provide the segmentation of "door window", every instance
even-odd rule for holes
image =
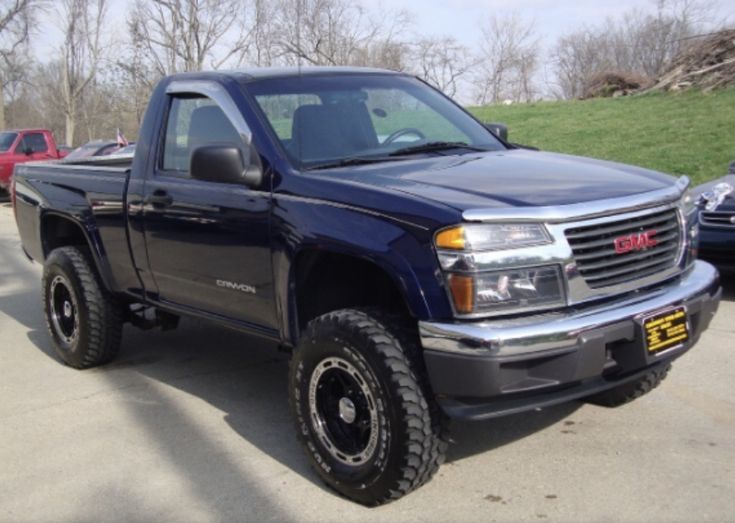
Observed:
[[[165,134],[161,166],[162,170],[188,173],[191,154],[197,147],[213,143],[228,144],[241,148],[242,142],[240,135],[222,110],[216,103],[207,97],[197,96],[188,96],[184,97],[172,97]]]
[[[33,153],[42,153],[48,151],[48,146],[45,139],[44,135],[41,133],[27,133],[23,138],[21,142],[21,152],[25,152],[29,150]]]

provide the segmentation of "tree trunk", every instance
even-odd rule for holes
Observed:
[[[4,90],[2,86],[2,79],[0,79],[0,130],[4,130],[6,126],[5,117],[5,107]]]
[[[67,146],[73,147],[73,143],[75,127],[75,120],[74,116],[72,112],[68,112],[65,116],[65,141]]]

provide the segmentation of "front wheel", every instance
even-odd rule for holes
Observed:
[[[375,312],[345,309],[323,315],[310,323],[293,355],[289,383],[289,395],[300,439],[316,471],[328,485],[347,497],[365,505],[377,505],[399,498],[429,480],[443,461],[446,444],[444,424],[430,394],[412,337],[388,317]]]

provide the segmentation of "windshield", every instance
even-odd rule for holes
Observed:
[[[419,154],[460,154],[475,150],[497,150],[505,148],[488,130],[441,94],[414,78],[388,74],[354,74],[356,75],[308,76],[269,79],[248,83],[244,86],[254,97],[276,135],[297,168],[305,169],[331,166],[358,160],[366,163],[373,161],[397,160]]]
[[[17,133],[9,132],[0,132],[0,152],[7,152],[12,146],[16,139],[18,135]]]

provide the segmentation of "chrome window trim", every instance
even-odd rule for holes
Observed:
[[[650,207],[657,204],[678,201],[690,185],[690,179],[686,176],[679,177],[674,185],[666,188],[629,196],[559,206],[474,209],[465,210],[462,215],[464,220],[470,222],[525,221],[555,223],[573,220],[582,220],[620,214]]]

